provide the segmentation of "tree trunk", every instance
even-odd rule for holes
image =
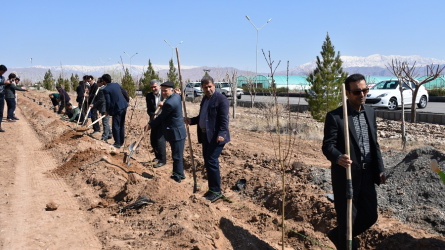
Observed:
[[[415,100],[416,102],[416,96],[417,98],[418,91],[421,85],[417,85],[416,83],[415,88],[412,97],[411,115],[411,121],[412,123],[416,123],[416,108],[417,106]]]

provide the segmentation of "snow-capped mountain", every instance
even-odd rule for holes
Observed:
[[[441,60],[433,58],[427,58],[415,55],[414,56],[384,55],[375,54],[366,57],[350,56],[341,56],[344,71],[351,73],[359,73],[371,76],[391,76],[392,74],[387,70],[386,65],[390,65],[392,59],[397,59],[402,61],[406,61],[411,65],[415,62],[419,69],[419,74],[423,74],[426,65],[436,64],[445,65],[445,60]],[[25,68],[9,68],[7,74],[14,71],[23,79],[28,79],[34,82],[42,80],[45,73],[50,69],[55,79],[60,75],[64,78],[68,78],[73,74],[77,74],[81,77],[86,74],[98,77],[105,73],[110,73],[116,82],[123,74],[124,70],[122,64],[113,64],[115,65],[96,66],[74,65],[50,66],[36,66]],[[184,81],[190,80],[195,81],[201,78],[204,74],[203,70],[211,69],[210,74],[218,81],[222,80],[225,76],[227,72],[237,71],[238,76],[245,75],[253,76],[256,73],[227,67],[185,66],[184,64],[181,68]],[[290,69],[289,75],[307,75],[314,70],[316,65],[314,61],[302,64]],[[140,78],[148,66],[146,65],[131,65],[125,64],[124,66],[129,68],[131,73],[134,78]],[[153,64],[154,70],[159,73],[161,78],[166,79],[169,66]],[[275,75],[285,75],[286,71],[280,71]],[[267,75],[267,73],[259,73],[261,74]]]
[[[387,71],[386,66],[391,65],[391,61],[395,59],[408,62],[411,66],[415,62],[418,67],[422,68],[432,64],[438,64],[442,65],[445,64],[445,60],[441,60],[433,58],[427,58],[416,55],[412,56],[388,55],[390,56],[376,54],[365,57],[351,56],[341,56],[341,59],[343,62],[342,66],[345,71],[351,73],[361,73],[366,75],[383,76],[389,76],[391,75],[389,71]],[[290,74],[295,75],[306,75],[315,69],[316,65],[316,60],[295,67],[290,70]]]

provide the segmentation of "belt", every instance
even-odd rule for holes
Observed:
[[[206,133],[206,129],[204,128],[205,129],[201,129],[202,134],[203,133]]]
[[[361,169],[366,170],[364,169],[369,169],[370,165],[370,163],[361,163],[360,166]]]

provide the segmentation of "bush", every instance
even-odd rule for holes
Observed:
[[[445,88],[437,88],[433,89],[429,89],[428,92],[429,96],[445,96]]]
[[[259,93],[272,93],[273,91],[273,89],[271,88],[256,88],[256,92]],[[277,93],[286,93],[288,92],[288,89],[285,87],[280,87],[282,88],[277,88]],[[245,92],[249,92],[248,87],[243,87],[243,91]],[[289,91],[289,92],[293,92],[291,91]]]

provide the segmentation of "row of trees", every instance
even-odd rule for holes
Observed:
[[[151,91],[150,86],[150,81],[154,79],[159,79],[162,83],[163,79],[159,77],[159,73],[155,72],[152,64],[149,58],[148,64],[148,68],[143,74],[141,78],[137,80],[138,86],[136,86],[135,82],[129,71],[129,69],[123,66],[124,73],[121,79],[121,84],[125,90],[129,93],[130,96],[134,97],[137,87],[141,90],[144,96]],[[48,90],[55,90],[56,85],[60,85],[67,91],[75,90],[79,84],[79,78],[78,74],[71,74],[71,77],[68,79],[64,79],[61,73],[56,80],[50,69],[45,73],[43,81],[37,83],[37,87],[42,87]],[[168,81],[174,82],[176,87],[179,87],[179,78],[178,74],[174,65],[173,58],[169,62],[169,70],[167,76]]]

